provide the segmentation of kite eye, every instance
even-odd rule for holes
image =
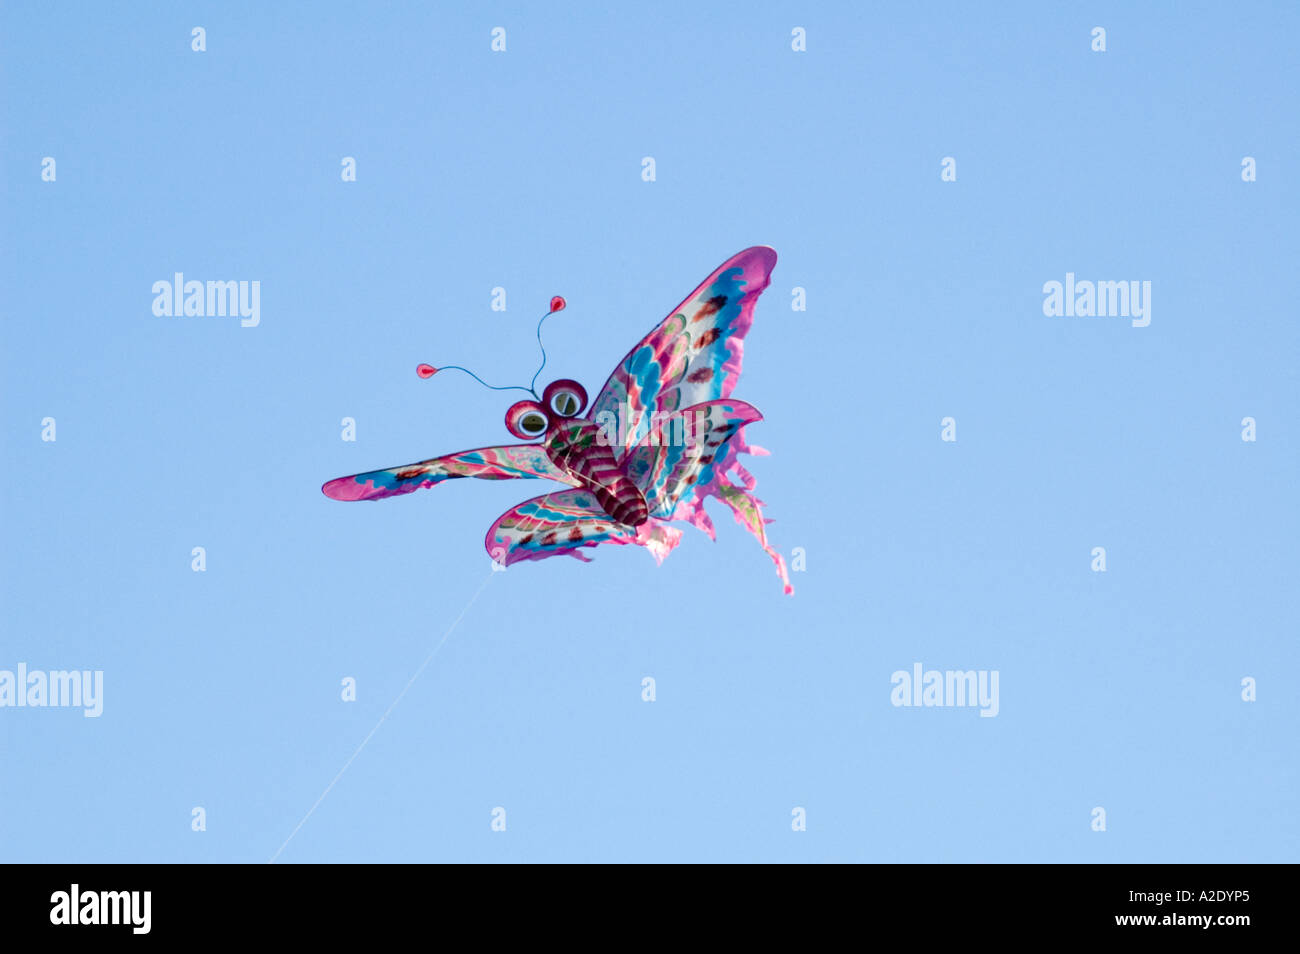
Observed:
[[[587,392],[578,382],[567,379],[560,379],[550,384],[543,393],[543,399],[546,406],[556,415],[563,418],[573,417],[581,413],[587,402]]]
[[[548,429],[549,421],[543,408],[533,401],[519,401],[507,411],[505,422],[507,429],[516,437],[527,440],[539,437]]]

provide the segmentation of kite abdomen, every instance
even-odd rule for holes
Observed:
[[[580,480],[593,492],[604,511],[615,520],[630,527],[638,527],[649,519],[649,510],[644,494],[625,473],[613,453],[613,448],[599,440],[600,429],[591,421],[568,421],[553,430],[547,443],[547,453],[556,465]]]
[[[642,493],[626,475],[618,471],[609,484],[592,482],[592,490],[604,510],[618,522],[631,527],[639,527],[647,521],[649,516],[647,503]]]

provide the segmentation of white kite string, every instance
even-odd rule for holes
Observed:
[[[482,593],[494,573],[490,572],[473,596],[444,633],[439,641],[424,660],[366,737],[348,759],[333,779],[268,862],[273,864],[319,806],[390,715],[401,700],[445,644],[450,635]]]

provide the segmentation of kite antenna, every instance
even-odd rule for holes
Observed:
[[[542,356],[542,360],[530,383],[529,390],[535,394],[535,386],[537,378],[545,366],[547,357],[541,336],[542,325],[549,317],[565,308],[567,303],[562,296],[554,296],[551,301],[549,311],[539,321],[536,334]]]
[[[417,374],[424,379],[430,378],[439,371],[458,370],[468,375],[485,387],[492,390],[520,390],[532,394],[535,399],[541,400],[534,388],[536,381],[546,363],[546,353],[541,337],[541,328],[547,318],[566,307],[565,299],[556,295],[551,301],[550,309],[539,321],[537,328],[537,340],[542,353],[542,362],[528,387],[514,386],[493,386],[482,380],[478,375],[466,368],[454,365],[435,367],[424,362],[417,366]]]

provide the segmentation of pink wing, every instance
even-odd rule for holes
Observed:
[[[584,489],[555,492],[527,500],[512,508],[496,520],[486,536],[485,547],[490,557],[496,562],[506,566],[525,560],[538,560],[561,554],[574,556],[585,561],[590,559],[578,552],[581,548],[597,546],[602,543],[645,545],[659,561],[677,544],[681,532],[652,520],[638,528],[633,528],[614,520],[602,510],[594,495]]]
[[[764,452],[745,443],[742,428],[763,418],[757,410],[743,401],[726,399],[707,402],[662,418],[648,436],[627,455],[627,472],[646,496],[652,521],[683,519],[714,538],[714,526],[704,508],[704,499],[712,494],[731,509],[737,521],[753,535],[771,559],[787,594],[793,593],[783,556],[767,541],[765,525],[770,521],[762,515],[763,502],[751,493],[756,482],[736,458],[742,452]]]
[[[375,500],[408,493],[451,479],[469,477],[484,479],[547,478],[577,487],[577,482],[554,465],[541,445],[524,444],[481,448],[439,457],[413,464],[334,479],[323,485],[322,492],[328,497],[341,501]]]
[[[726,503],[774,561],[787,593],[792,593],[782,556],[767,542],[760,501],[750,493],[755,481],[737,460],[738,453],[766,453],[745,443],[742,427],[762,418],[755,409],[740,401],[726,401],[736,386],[743,359],[743,338],[751,327],[756,299],[768,285],[777,254],[769,247],[752,247],[727,260],[620,362],[585,416],[607,432],[614,430],[614,453],[648,497],[652,517],[637,529],[613,521],[586,489],[560,491],[527,500],[499,517],[484,541],[492,559],[504,565],[565,554],[586,560],[579,550],[604,543],[644,545],[659,562],[679,543],[681,532],[664,521],[685,520],[713,536],[713,528],[702,504],[710,494]],[[693,453],[662,439],[665,424],[670,431],[688,412],[700,429],[700,448]]]
[[[738,253],[721,265],[621,361],[585,415],[604,428],[617,427],[616,454],[620,459],[648,433],[654,412],[670,412],[731,395],[741,371],[744,337],[752,325],[754,307],[761,292],[768,286],[771,271],[776,262],[776,251],[766,246],[755,246]]]
[[[656,427],[628,454],[625,470],[645,495],[651,517],[674,519],[679,503],[685,498],[689,501],[699,488],[711,487],[719,475],[716,467],[726,459],[726,445],[745,425],[763,420],[761,413],[749,404],[731,398],[702,403],[656,420]]]
[[[668,524],[667,520],[684,520],[713,536],[713,527],[702,506],[704,497],[712,493],[728,505],[774,561],[787,593],[792,593],[782,556],[767,543],[760,500],[725,479],[726,470],[739,468],[729,445],[745,425],[761,420],[761,414],[749,404],[734,400],[715,400],[662,418],[653,431],[627,456],[627,472],[646,496],[651,518],[637,529],[611,519],[588,489],[554,492],[523,502],[499,517],[487,534],[485,547],[492,560],[504,565],[565,554],[588,560],[579,550],[605,543],[643,545],[660,563],[680,541],[681,531]]]
[[[777,256],[773,249],[761,245],[744,250],[726,261],[621,361],[586,415],[608,432],[615,430],[615,453],[621,460],[652,431],[655,415],[681,411],[731,396],[741,370],[744,338],[752,325],[755,302],[768,284]],[[697,474],[693,482],[683,480],[679,494],[664,496],[651,519],[685,520],[713,536],[713,526],[702,504],[710,494],[726,504],[774,562],[787,594],[793,592],[783,558],[767,541],[761,501],[751,493],[756,483],[737,458],[741,453],[766,454],[764,449],[746,444],[742,424],[729,432],[713,455],[708,475]],[[655,453],[642,457],[643,477],[654,482],[670,480],[676,466],[695,466]],[[666,485],[643,488],[663,494]],[[671,514],[665,514],[661,508],[671,502]]]

